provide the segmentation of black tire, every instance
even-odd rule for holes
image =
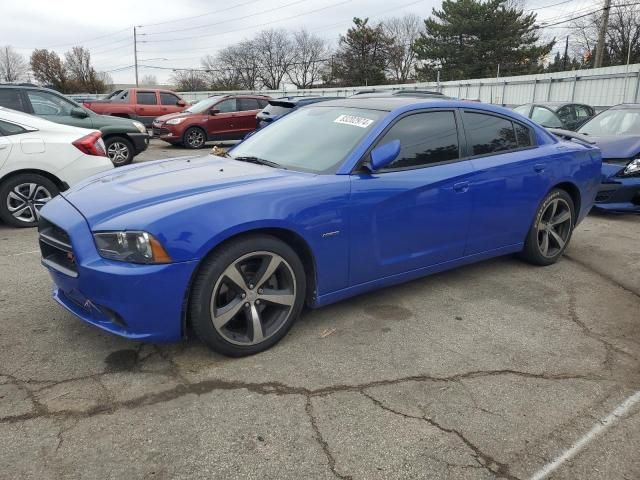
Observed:
[[[189,323],[196,335],[214,351],[232,357],[247,356],[266,350],[282,339],[300,314],[304,304],[306,292],[306,278],[303,265],[294,250],[285,243],[274,237],[266,235],[250,235],[223,245],[213,252],[202,264],[192,286],[189,301]],[[259,262],[253,272],[240,269],[239,279],[246,282],[241,290],[234,288],[237,284],[229,281],[225,273],[241,263],[246,256],[246,262]],[[270,303],[268,293],[284,292],[285,287],[290,300],[291,306]],[[214,326],[214,311],[231,311],[230,304],[236,312],[221,327]],[[257,316],[260,326],[259,343],[255,343],[256,337],[252,321]],[[272,260],[276,258],[279,266],[267,277]],[[227,299],[222,306],[217,307],[222,291]],[[261,282],[250,283],[260,277],[264,277]]]
[[[115,167],[118,167],[130,164],[135,156],[133,144],[127,138],[119,136],[113,136],[105,139],[104,141],[107,154]]]
[[[16,227],[33,227],[38,225],[38,212],[43,205],[49,200],[58,195],[59,190],[56,184],[49,179],[41,175],[28,173],[30,174],[20,174],[9,178],[0,183],[0,218],[7,224]],[[31,185],[35,186],[32,191]]]
[[[575,223],[575,208],[572,198],[565,190],[555,189],[548,193],[538,209],[526,238],[521,257],[532,264],[544,266],[553,264],[562,256],[569,243]],[[567,218],[562,222],[558,221]]]
[[[202,128],[198,127],[190,127],[184,132],[183,139],[183,144],[186,148],[193,149],[199,149],[204,147],[207,139],[206,132]]]

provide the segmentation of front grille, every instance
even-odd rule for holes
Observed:
[[[154,138],[156,136],[165,135],[170,133],[170,130],[166,128],[162,127],[161,128],[155,127],[153,127],[153,134]]]
[[[75,257],[69,235],[64,230],[42,217],[41,217],[38,225],[39,239],[39,243],[42,256],[42,261],[46,266],[72,277],[78,277],[78,272]]]

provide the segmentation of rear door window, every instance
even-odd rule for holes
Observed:
[[[25,106],[23,102],[21,93],[19,89],[13,88],[0,88],[0,106],[11,109],[24,112],[26,111]]]
[[[137,103],[143,105],[156,105],[157,103],[156,93],[154,92],[143,92],[139,91],[138,93],[137,91]]]
[[[27,130],[20,126],[6,121],[0,120],[0,135],[8,136],[15,135],[27,132]]]
[[[518,149],[518,143],[513,124],[510,120],[492,115],[481,113],[475,113],[464,111],[464,118],[465,129],[472,151],[472,155],[483,155]]]
[[[556,115],[550,110],[544,107],[534,106],[530,118],[534,121],[540,124],[545,127],[556,128],[560,128],[563,126],[562,123]]]
[[[257,100],[256,99],[248,98],[240,98],[237,100],[238,104],[238,110],[241,111],[259,110],[259,105]]]

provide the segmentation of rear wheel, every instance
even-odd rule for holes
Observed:
[[[131,163],[134,157],[134,151],[132,143],[127,138],[115,136],[107,138],[104,142],[107,154],[115,167],[123,166]]]
[[[198,149],[203,147],[206,141],[206,134],[201,128],[197,127],[189,127],[185,132],[183,138],[183,143],[187,148],[194,149]]]
[[[40,209],[49,201],[59,193],[58,187],[50,179],[38,174],[21,174],[4,181],[0,186],[0,218],[6,223],[15,227],[33,227],[37,225]]]
[[[237,357],[254,354],[269,348],[283,338],[303,308],[306,287],[303,265],[294,251],[286,244],[276,238],[264,234],[244,238],[223,246],[205,261],[194,283],[190,300],[190,322],[197,336],[214,350],[225,355]]]
[[[568,245],[575,223],[574,204],[569,194],[565,190],[553,189],[546,197],[538,209],[535,219],[527,236],[522,254],[523,258],[531,263],[539,265],[549,265],[554,263],[561,257]]]

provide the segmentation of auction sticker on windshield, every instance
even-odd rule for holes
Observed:
[[[372,124],[373,120],[363,117],[351,115],[347,115],[343,114],[338,117],[334,120],[334,123],[356,126],[362,128],[366,128]]]

